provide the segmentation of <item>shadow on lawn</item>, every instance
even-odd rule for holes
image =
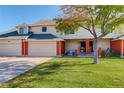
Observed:
[[[54,73],[58,71],[61,66],[59,63],[54,63],[56,64],[52,64],[45,66],[42,68],[42,65],[40,70],[39,68],[36,72],[37,74],[42,75],[46,75]]]
[[[49,64],[45,63],[41,65],[40,65],[37,67],[36,67],[33,69],[15,78],[7,82],[7,87],[16,88],[16,87],[31,88],[36,87],[29,83],[36,81],[37,82],[42,82],[40,81],[44,80],[44,76],[51,74],[52,74],[58,71],[60,67],[60,64],[56,63],[54,64],[50,64],[48,65]]]
[[[36,81],[39,82],[43,82],[41,81],[45,79],[45,77],[43,76],[54,74],[58,72],[60,69],[61,71],[61,67],[68,67],[79,66],[94,65],[91,63],[80,63],[70,62],[64,61],[66,62],[59,63],[55,62],[57,63],[52,63],[48,62],[50,63],[45,63],[36,67],[33,69],[22,75],[21,75],[18,77],[12,80],[10,81],[12,82],[8,82],[8,87],[14,87],[12,88],[17,87],[21,87],[19,86],[24,87],[29,87],[27,88],[35,87],[29,83]]]
[[[79,63],[71,62],[73,63],[69,62],[63,62],[61,63],[53,63],[42,67],[42,66],[41,64],[41,69],[37,69],[34,74],[36,73],[42,76],[45,75],[52,74],[57,72],[62,69],[60,68],[62,67],[67,67],[80,66],[84,66],[88,65],[86,66],[93,65],[93,63]]]

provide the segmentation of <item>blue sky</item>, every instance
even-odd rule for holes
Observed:
[[[19,6],[9,5],[11,6],[0,6],[0,31],[5,31],[12,28],[17,25],[23,23],[29,23],[29,24],[33,22],[35,22],[42,19],[50,19],[54,18],[58,16],[60,12],[59,10],[59,6],[39,5],[40,6],[36,5],[38,6],[34,5],[36,6],[31,5],[33,6],[26,5],[28,6],[20,5],[21,6],[17,5]]]

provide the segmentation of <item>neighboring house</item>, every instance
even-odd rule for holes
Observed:
[[[0,35],[0,56],[60,56],[66,53],[70,52],[74,52],[78,50],[78,48],[80,48],[80,52],[82,56],[85,55],[89,55],[93,54],[93,37],[87,30],[81,29],[72,34],[66,35],[59,35],[56,30],[55,27],[56,24],[55,21],[49,20],[41,20],[37,22],[32,24],[22,24],[15,27],[16,28],[6,32],[5,32]],[[101,50],[111,49],[111,51],[114,51],[120,53],[122,57],[124,53],[124,42],[123,40],[124,36],[117,37],[117,35],[111,33],[98,40],[98,48],[103,49]],[[100,35],[100,33],[97,33],[97,35]]]

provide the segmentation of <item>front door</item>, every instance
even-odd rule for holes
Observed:
[[[81,43],[81,53],[85,53],[86,51],[86,43],[87,42],[83,41]]]
[[[93,51],[93,41],[90,41],[90,47],[92,53]]]

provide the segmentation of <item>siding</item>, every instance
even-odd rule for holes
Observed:
[[[121,48],[122,50],[121,41],[123,40],[117,40],[115,41],[111,41],[110,43],[111,51],[114,51],[121,54]],[[123,42],[123,55],[124,53],[124,40]]]
[[[68,51],[75,51],[79,46],[80,48],[80,41],[78,40],[66,40],[65,43],[65,50]]]
[[[110,48],[110,39],[99,39],[98,42],[98,48],[101,48],[103,50],[107,50],[105,49]]]
[[[57,41],[56,44],[56,52],[57,56],[62,56],[64,54],[65,50],[65,42],[63,41]]]
[[[65,45],[66,51],[75,51],[79,46],[80,48],[80,42],[82,41],[86,41],[81,39],[79,40],[67,40],[65,41]],[[107,50],[105,49],[110,48],[110,39],[99,39],[98,42],[98,48],[101,48],[103,50]],[[88,52],[89,54],[89,49]]]
[[[42,26],[37,26],[39,27],[31,27],[30,30],[31,31],[35,34],[50,34],[57,35],[56,30],[54,26],[46,26],[47,28],[47,32],[42,32]]]

